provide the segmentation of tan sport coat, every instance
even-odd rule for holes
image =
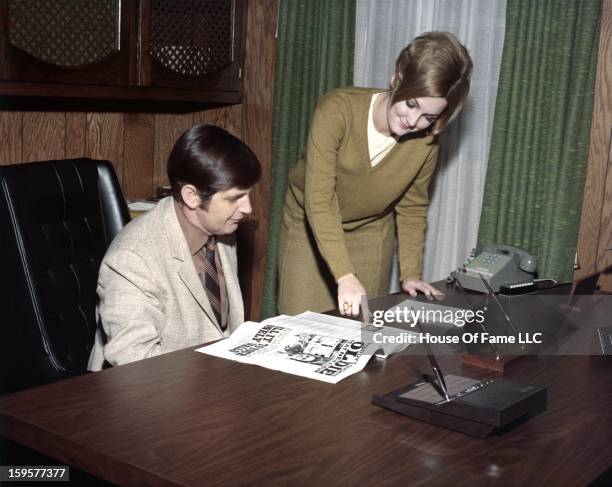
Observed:
[[[159,202],[151,211],[129,223],[114,239],[101,264],[97,289],[100,300],[98,310],[101,324],[107,339],[106,344],[99,328],[96,334],[96,339],[88,364],[88,370],[100,370],[105,359],[112,365],[118,365],[223,338],[229,336],[244,320],[243,303],[238,281],[235,235],[219,236],[217,247],[225,278],[229,304],[228,328],[224,333],[219,326],[193,262],[188,246],[177,217],[172,198],[168,197]]]

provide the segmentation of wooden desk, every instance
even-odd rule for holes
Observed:
[[[404,417],[371,405],[372,393],[385,393],[416,380],[429,367],[426,358],[401,354],[384,361],[374,359],[364,371],[333,385],[215,358],[187,349],[151,359],[0,397],[0,434],[119,485],[181,485],[190,486],[262,484],[307,485],[347,485],[368,483],[390,485],[586,485],[612,465],[612,361],[585,357],[523,357],[507,370],[504,377],[526,383],[545,384],[548,388],[548,410],[502,436],[479,440]],[[440,357],[443,370],[476,377],[493,376],[490,372],[461,365],[459,357]]]

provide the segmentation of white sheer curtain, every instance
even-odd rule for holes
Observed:
[[[429,208],[423,269],[423,278],[428,281],[440,280],[465,262],[476,242],[486,170],[504,36],[506,0],[357,0],[354,78],[355,86],[388,87],[395,60],[400,50],[419,34],[432,30],[452,32],[468,49],[474,62],[471,90],[461,115],[442,133],[438,169],[432,184],[432,197]],[[391,291],[399,290],[399,275],[397,269],[392,277]]]

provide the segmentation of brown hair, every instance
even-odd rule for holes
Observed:
[[[178,202],[183,202],[181,194],[182,187],[188,184],[195,186],[200,194],[204,209],[215,193],[233,188],[248,189],[259,181],[261,174],[261,166],[256,156],[246,144],[222,128],[212,125],[196,125],[182,134],[175,144],[168,159],[167,170],[173,197]]]
[[[448,105],[444,111],[430,129],[430,133],[437,134],[460,112],[465,98],[468,94],[473,63],[467,50],[452,34],[445,32],[428,32],[417,37],[401,51],[396,61],[395,73],[392,81],[390,99],[392,104],[402,101],[420,97],[441,97],[446,98]]]

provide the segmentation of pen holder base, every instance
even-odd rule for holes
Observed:
[[[485,438],[494,433],[501,434],[522,422],[546,410],[547,388],[537,385],[524,385],[501,379],[497,379],[480,382],[456,376],[447,376],[446,381],[451,399],[445,402],[428,382],[421,382],[409,385],[386,394],[373,396],[373,403],[379,406],[409,417],[479,438]],[[467,380],[471,384],[463,391],[457,391],[456,385],[464,384]]]
[[[462,355],[462,363],[473,366],[502,373],[504,372],[509,365],[521,357],[520,355],[509,355],[497,357],[484,355]]]

